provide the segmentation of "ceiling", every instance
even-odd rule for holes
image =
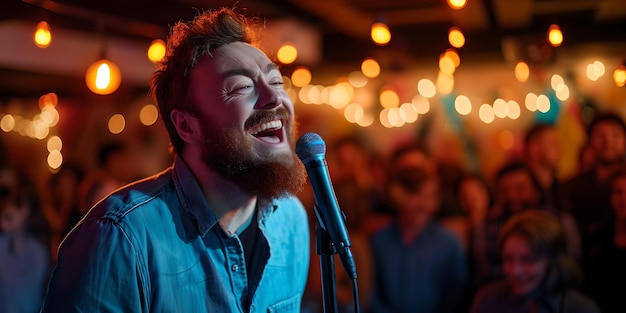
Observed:
[[[625,44],[626,6],[623,0],[469,0],[467,6],[461,10],[452,10],[445,0],[232,0],[108,0],[104,1],[68,0],[3,0],[0,6],[0,25],[17,20],[34,24],[44,18],[53,26],[87,33],[93,36],[108,36],[145,44],[156,38],[165,38],[169,26],[177,21],[191,19],[198,10],[236,6],[249,16],[258,16],[269,22],[284,20],[296,20],[319,33],[319,63],[313,66],[330,66],[338,64],[359,62],[364,56],[387,51],[410,58],[435,58],[448,47],[447,32],[451,26],[461,27],[466,37],[466,45],[461,49],[464,57],[501,54],[503,38],[512,38],[520,42],[542,44],[548,27],[553,23],[560,24],[565,37],[564,47],[600,42]],[[42,91],[53,86],[68,93],[78,92],[73,86],[82,84],[82,78],[64,73],[41,73],[36,70],[12,65],[6,62],[0,64],[0,97],[23,96]],[[369,38],[369,26],[376,21],[385,21],[393,33],[392,43],[384,47],[375,46]],[[133,86],[120,89],[119,94],[136,92]]]

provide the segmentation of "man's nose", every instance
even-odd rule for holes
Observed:
[[[284,102],[282,86],[278,87],[270,85],[264,81],[263,83],[259,84],[259,96],[255,108],[260,109],[266,109],[264,110],[272,109],[279,106],[284,104]]]

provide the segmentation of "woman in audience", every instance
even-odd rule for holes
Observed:
[[[599,312],[598,308],[592,300],[576,290],[575,285],[579,282],[581,274],[574,259],[566,251],[566,243],[564,231],[559,221],[554,215],[547,212],[533,209],[528,209],[512,216],[506,223],[500,233],[499,245],[503,262],[503,271],[506,278],[500,281],[492,283],[481,288],[476,295],[470,313],[560,312],[569,312],[592,313]]]

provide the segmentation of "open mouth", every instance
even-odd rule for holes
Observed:
[[[267,143],[280,143],[283,139],[283,120],[274,120],[259,124],[249,129],[248,131],[251,135],[260,140]]]

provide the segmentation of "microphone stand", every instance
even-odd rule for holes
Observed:
[[[316,224],[316,251],[320,258],[320,262],[322,286],[323,303],[324,313],[338,313],[338,308],[336,290],[335,268],[334,263],[334,255],[336,252],[329,233],[320,226],[319,221]],[[314,210],[318,210],[317,204]]]

